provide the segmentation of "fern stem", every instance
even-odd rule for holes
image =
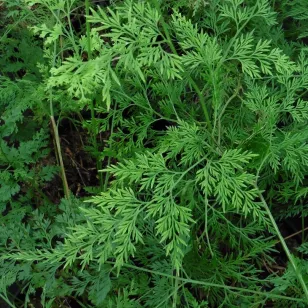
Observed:
[[[205,214],[204,212],[205,218],[205,228],[204,232],[206,237],[207,243],[209,248],[210,254],[212,257],[214,256],[211,246],[209,238],[208,229],[208,199],[206,195],[205,198]]]
[[[174,291],[172,292],[157,305],[156,304],[155,308],[161,308],[163,304],[167,302],[173,295],[174,297],[174,292],[176,291]],[[182,283],[179,287],[179,288],[183,288],[185,284],[186,283]]]
[[[204,157],[188,168],[183,172],[181,172],[181,176],[179,178],[170,188],[171,189],[166,190],[164,194],[165,195],[172,192],[174,189],[181,181],[187,173],[188,173],[201,163],[207,159],[208,159],[208,156],[206,156]]]
[[[68,39],[70,40],[76,54],[76,56],[79,52],[76,44],[75,41],[74,37],[73,32],[70,33],[62,23],[60,17],[58,16],[57,15],[52,8],[49,7],[48,4],[46,4],[42,3],[42,5],[46,7],[51,13],[55,19],[62,27],[63,33],[65,33]],[[65,16],[68,18],[68,22],[70,23],[70,18],[69,13]],[[59,14],[59,9],[58,12],[57,10],[58,14]]]
[[[16,306],[12,304],[6,296],[3,296],[0,292],[0,296],[7,304],[8,305],[13,308],[16,308]]]
[[[189,82],[190,82],[193,88],[196,92],[198,96],[206,121],[208,127],[212,132],[212,126],[208,110],[207,109],[205,99],[201,91],[196,83],[189,74],[188,76]],[[161,17],[161,23],[164,31],[165,37],[172,52],[176,55],[178,55],[178,53],[172,41],[169,30],[162,13],[159,5],[158,0],[154,0],[154,3],[157,10],[160,13]]]
[[[71,8],[69,5],[69,1],[67,1],[67,16],[69,28],[71,37],[71,41],[76,55],[78,54],[78,48],[75,41],[74,36],[73,28],[72,25],[70,16]],[[63,28],[65,28],[64,26]]]
[[[226,110],[226,109],[231,101],[238,96],[239,92],[242,87],[241,88],[240,79],[237,87],[234,92],[232,96],[230,97],[229,98],[223,107],[219,115],[218,120],[222,118],[223,115]]]
[[[224,55],[221,60],[217,67],[218,70],[227,58],[227,56],[235,41],[242,32],[242,31],[253,17],[255,14],[255,12],[258,8],[258,3],[256,3],[254,8],[253,12],[252,12],[250,17],[246,19],[246,20],[242,25],[240,28],[238,28],[236,33],[229,42],[229,43],[224,53]]]
[[[161,272],[156,271],[147,269],[142,267],[139,267],[129,264],[124,263],[123,266],[128,268],[137,270],[160,276],[165,277],[172,279],[177,279],[180,281],[191,284],[196,285],[201,285],[210,288],[210,287],[217,288],[225,289],[231,291],[236,291],[258,295],[264,296],[268,298],[273,298],[292,301],[297,302],[301,302],[302,304],[303,300],[302,299],[294,298],[286,296],[270,293],[258,291],[237,287],[214,283],[202,281],[195,280],[193,279],[180,277],[176,277],[172,275]],[[108,264],[115,265],[116,263],[117,262],[107,261],[104,263]]]
[[[138,103],[133,97],[129,96],[123,92],[120,92],[116,90],[112,89],[112,92],[116,93],[125,97],[132,102],[137,106],[141,108],[152,112],[157,115],[160,119],[163,119],[168,121],[177,123],[178,121],[177,119],[173,119],[166,117],[165,117],[161,114],[152,108],[144,106]]]
[[[98,146],[96,136],[96,127],[95,110],[94,99],[91,99],[90,107],[91,115],[91,117],[92,139],[96,154],[100,151],[98,151]],[[92,56],[91,45],[92,45],[91,40],[91,31],[90,24],[88,20],[88,18],[86,18],[86,28],[88,55],[88,60],[91,60]],[[90,4],[89,0],[85,0],[86,17],[87,16],[89,16],[90,12]],[[102,173],[98,172],[99,181],[100,185],[100,189],[103,190],[104,188],[103,182],[103,178]],[[98,158],[96,164],[97,168],[97,172],[98,171],[102,169],[102,163],[100,157]]]
[[[192,78],[191,76],[188,76],[189,80],[197,94],[199,98],[202,109],[208,126],[211,131],[213,130],[210,118],[206,105],[204,96],[196,83]]]
[[[91,45],[91,37],[90,30],[91,32],[90,25],[90,24],[87,17],[86,18],[86,32],[87,36],[88,52],[88,59],[90,59],[92,58]],[[90,5],[89,0],[85,0],[86,16],[89,16],[90,12]]]
[[[272,214],[264,198],[257,185],[256,184],[256,188],[258,189],[260,199],[267,213],[276,232],[285,252],[291,264],[299,282],[301,285],[304,292],[306,299],[307,304],[308,302],[308,289],[306,284],[303,278],[289,249],[280,231]]]
[[[54,117],[53,100],[52,97],[52,90],[50,90],[50,97],[49,101],[50,115],[52,117]],[[57,45],[56,41],[54,41],[53,52],[52,67],[55,67],[56,59],[57,49]]]
[[[64,191],[66,199],[69,199],[70,197],[69,188],[66,176],[63,160],[61,151],[61,147],[59,137],[57,126],[54,119],[54,116],[51,116],[51,121],[54,134],[54,136],[56,144],[56,148],[58,155],[59,158],[61,171],[61,175],[64,187]]]
[[[303,212],[304,211],[303,208],[303,202],[301,202],[302,209],[301,214],[301,229],[302,227],[301,237],[302,245],[305,241],[305,216]],[[303,258],[303,251],[301,254],[301,258]]]
[[[94,103],[94,99],[92,99],[91,102],[90,106],[91,116],[91,124],[92,136],[92,140],[96,154],[96,156],[99,151],[96,136],[96,123],[95,112]],[[101,158],[99,157],[96,162],[97,170],[98,171],[102,169],[102,165]],[[101,172],[98,172],[99,181],[101,190],[103,189],[103,180]]]
[[[105,178],[103,191],[107,191],[107,188],[110,175],[110,172],[107,171],[105,175]],[[114,130],[115,113],[115,111],[112,118],[111,128],[110,131],[110,138],[112,138]],[[110,165],[111,161],[111,157],[109,155],[107,164],[106,168],[108,168]],[[114,108],[116,111],[117,105],[117,103],[116,102]],[[112,149],[111,146],[110,149]]]
[[[70,200],[70,195],[69,188],[67,180],[63,161],[60,142],[58,128],[55,122],[54,116],[53,101],[52,94],[52,90],[50,90],[50,97],[49,101],[50,105],[50,117],[53,130],[54,138],[56,145],[56,151],[59,159],[62,179],[64,192],[66,199]],[[54,43],[53,58],[52,68],[53,67],[55,66],[56,56],[56,40]]]
[[[177,297],[179,285],[179,272],[180,271],[176,270],[176,276],[174,288],[173,301],[172,308],[176,308],[177,304]]]

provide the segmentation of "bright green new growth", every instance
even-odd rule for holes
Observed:
[[[308,112],[307,102],[308,70],[307,47],[294,40],[307,36],[306,32],[291,35],[286,41],[280,28],[281,19],[291,16],[305,25],[308,18],[299,9],[308,8],[304,1],[296,1],[291,5],[285,0],[274,13],[274,0],[247,1],[238,0],[180,1],[176,5],[171,1],[116,1],[118,6],[92,6],[88,13],[84,35],[78,36],[70,20],[70,13],[83,2],[79,1],[24,1],[29,5],[36,5],[53,16],[52,22],[34,24],[32,30],[43,39],[46,59],[35,92],[33,79],[29,88],[24,80],[14,84],[4,75],[0,93],[7,110],[3,117],[0,164],[8,169],[0,172],[1,189],[7,193],[0,196],[6,202],[19,191],[16,176],[26,181],[19,169],[33,163],[32,153],[46,146],[43,132],[9,150],[4,137],[15,134],[9,121],[17,124],[26,109],[38,108],[46,99],[46,93],[52,92],[56,112],[80,111],[90,105],[92,120],[87,124],[93,134],[104,131],[112,132],[103,152],[98,154],[98,145],[92,144],[98,162],[108,157],[108,165],[101,171],[106,177],[105,190],[82,203],[78,199],[63,200],[51,219],[47,211],[36,210],[29,222],[22,222],[13,233],[11,225],[5,229],[6,238],[1,239],[0,267],[2,298],[10,302],[5,289],[15,281],[22,281],[27,297],[36,290],[42,288],[42,303],[48,307],[55,305],[59,297],[70,296],[81,298],[86,296],[95,307],[261,307],[269,303],[279,307],[305,307],[308,301],[306,261],[291,254],[274,219],[306,214],[308,153],[307,136]],[[276,261],[272,258],[277,233],[291,264],[283,275],[270,274],[264,279],[262,273]],[[20,107],[13,106],[12,96],[18,96],[20,87],[25,87],[37,100],[20,101]],[[51,178],[54,171],[42,169],[40,177],[41,184]],[[307,255],[307,246],[304,240],[298,251]],[[18,156],[23,166],[10,164]],[[285,205],[287,210],[274,215],[278,208]],[[37,241],[28,242],[33,233]]]

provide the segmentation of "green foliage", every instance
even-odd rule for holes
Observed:
[[[107,6],[93,5],[84,25],[76,26],[74,12],[85,5],[80,1],[26,1],[26,5],[36,9],[28,25],[33,34],[24,29],[2,39],[0,48],[8,50],[5,61],[12,61],[11,65],[1,64],[0,106],[1,110],[0,203],[5,227],[0,244],[1,297],[7,302],[13,301],[6,289],[17,282],[22,285],[26,304],[31,304],[31,296],[37,292],[44,307],[58,307],[64,298],[73,298],[77,302],[98,307],[261,307],[272,304],[278,307],[304,307],[308,304],[302,289],[307,282],[307,244],[303,239],[297,255],[281,275],[267,269],[276,263],[275,228],[265,200],[276,218],[282,220],[297,216],[306,217],[308,155],[307,134],[308,115],[307,100],[308,72],[307,47],[295,40],[306,38],[304,1],[289,2],[228,0],[200,1],[118,1]],[[85,203],[73,197],[52,206],[42,191],[38,201],[33,199],[42,186],[54,176],[56,170],[52,165],[42,166],[42,159],[48,155],[48,116],[54,113],[79,112],[89,107],[92,121],[82,124],[95,134],[108,131],[104,150],[100,152],[95,136],[92,143],[97,160],[107,162],[101,173],[106,177],[102,192],[87,199]],[[292,18],[292,27],[300,27],[296,32],[281,31],[285,18]],[[42,19],[42,11],[49,15],[51,19]],[[32,211],[31,202],[35,202],[36,211]]]

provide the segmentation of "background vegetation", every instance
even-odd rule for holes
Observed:
[[[1,307],[295,307],[308,307],[307,220],[308,138],[308,47],[308,2],[304,0],[177,0],[112,1],[68,0],[0,0],[0,168],[0,287]]]

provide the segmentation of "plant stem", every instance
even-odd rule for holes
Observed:
[[[303,244],[305,240],[305,217],[303,211],[303,203],[301,202],[302,209],[302,213],[300,214],[302,214],[301,221],[302,227],[301,225],[302,229],[301,237],[302,243],[300,244]],[[303,253],[302,251],[301,256],[303,259]]]
[[[286,296],[258,291],[251,290],[243,288],[231,286],[209,282],[196,280],[188,278],[176,277],[172,275],[161,272],[156,271],[147,269],[142,267],[138,267],[130,264],[125,264],[122,266],[129,268],[149,273],[154,275],[158,275],[164,277],[166,277],[172,279],[178,279],[179,281],[191,284],[198,285],[202,285],[209,288],[214,287],[224,289],[231,291],[241,291],[239,292],[254,294],[264,296],[270,298],[282,299],[287,300],[299,302],[303,303],[303,299],[294,298]],[[115,265],[116,263],[117,262],[107,261],[104,263],[108,264]]]
[[[205,229],[203,233],[205,233],[206,238],[210,254],[213,257],[214,256],[211,246],[209,238],[208,229],[208,199],[206,194],[204,198],[205,204],[205,209],[204,213],[205,217],[204,216],[205,222]]]
[[[66,176],[64,165],[62,157],[61,148],[58,131],[58,129],[54,119],[54,116],[50,116],[55,140],[56,144],[56,148],[58,155],[60,163],[61,171],[61,175],[63,183],[64,189],[64,191],[66,199],[69,199],[70,197],[69,188]]]
[[[95,110],[94,99],[95,98],[91,99],[90,107],[91,115],[91,121],[92,139],[94,147],[96,154],[97,155],[99,151],[96,136],[96,127]],[[88,53],[88,60],[92,60],[91,41],[91,30],[89,21],[86,18],[86,29]],[[90,13],[90,4],[89,0],[85,0],[85,4],[86,14],[88,17]],[[104,189],[103,184],[103,177],[102,175],[99,171],[98,174],[100,185],[100,189],[102,190]],[[96,162],[97,170],[98,171],[102,169],[102,162],[100,157],[99,157]]]
[[[69,1],[67,1],[67,17],[70,33],[71,37],[71,41],[76,54],[77,56],[78,52],[78,48],[77,46],[74,38],[74,34],[72,25],[70,16],[71,8],[69,5]]]
[[[305,295],[308,304],[308,291],[307,286],[303,278],[289,249],[282,235],[270,210],[263,196],[258,187],[257,185],[256,187],[259,192],[259,196],[264,207],[267,213],[276,232],[284,250],[291,264],[299,282],[301,285]]]
[[[66,199],[70,200],[70,193],[68,184],[65,171],[62,155],[60,142],[58,128],[55,122],[54,115],[53,103],[52,90],[50,90],[50,96],[49,100],[50,108],[50,117],[53,130],[54,137],[56,145],[56,151],[59,159],[61,171],[61,175],[62,179],[64,192]],[[54,42],[53,59],[52,67],[56,66],[55,65],[56,57],[56,42]]]
[[[95,99],[91,100],[90,108],[91,112],[91,123],[92,137],[92,141],[94,146],[96,157],[99,152],[98,145],[96,137],[96,122],[94,104],[94,100]],[[102,170],[102,162],[100,157],[99,156],[96,162],[97,170],[97,171]],[[100,185],[100,189],[103,190],[103,180],[102,173],[100,172],[98,172],[99,181]]]
[[[0,292],[0,296],[7,304],[8,305],[13,308],[16,308],[16,306],[12,304],[6,296],[3,296]]]
[[[90,30],[91,32],[90,25],[90,24],[87,18],[86,19],[86,32],[87,36],[88,50],[88,59],[91,59],[92,55],[91,50],[91,35]],[[89,16],[90,12],[90,5],[89,0],[85,0],[86,16]]]
[[[105,175],[105,178],[103,191],[106,191],[107,189],[110,175],[111,174],[107,171]],[[114,125],[115,115],[115,111],[112,118],[112,120],[110,132],[110,139],[112,138],[114,130]],[[109,155],[107,165],[106,167],[109,167],[111,162],[111,158]],[[115,103],[114,111],[117,107],[117,103]],[[110,149],[112,149],[111,146]]]
[[[208,127],[212,132],[212,126],[208,110],[207,109],[204,97],[201,91],[196,83],[192,78],[191,76],[187,76],[192,86],[196,92],[199,98],[200,104],[202,108]],[[167,41],[170,48],[175,55],[179,55],[173,43],[169,32],[168,27],[165,21],[159,5],[158,0],[154,0],[154,3],[157,10],[160,13],[161,17],[161,23],[166,37],[165,37]]]
[[[176,274],[176,276],[174,288],[173,301],[173,303],[172,308],[176,308],[177,304],[177,298],[179,283],[179,272],[177,269]]]

